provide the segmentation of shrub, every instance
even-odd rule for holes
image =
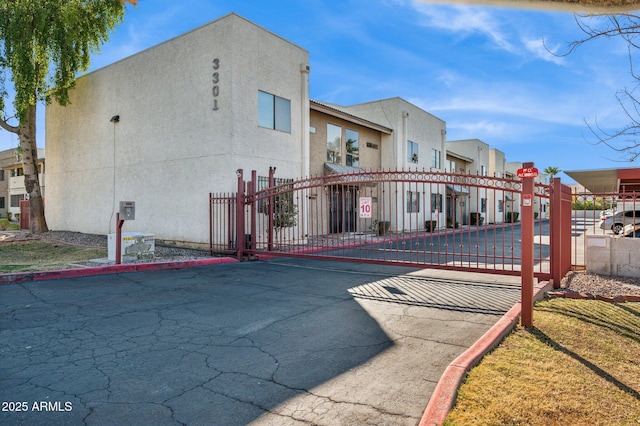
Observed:
[[[0,231],[12,230],[16,230],[20,227],[17,224],[9,222],[10,221],[6,218],[0,218]]]
[[[506,215],[505,221],[508,223],[514,223],[518,221],[519,213],[520,212],[507,212]]]

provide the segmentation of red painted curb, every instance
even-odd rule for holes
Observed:
[[[0,284],[8,284],[35,281],[39,281],[98,275],[145,271],[152,271],[176,269],[191,267],[238,262],[238,260],[226,257],[221,258],[210,258],[181,261],[138,263],[124,264],[61,270],[30,272],[7,274],[0,274]]]
[[[484,356],[498,345],[513,329],[517,325],[521,312],[521,303],[518,302],[493,326],[477,341],[468,349],[454,360],[445,370],[433,392],[418,426],[441,426],[444,422],[448,413],[454,405],[458,388],[462,383],[468,371],[479,363]],[[538,300],[543,293],[545,288],[549,285],[546,281],[538,284],[534,289],[534,300]]]

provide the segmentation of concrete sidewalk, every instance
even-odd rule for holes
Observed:
[[[0,285],[0,393],[4,402],[16,402],[0,414],[1,424],[51,425],[56,424],[139,424],[276,425],[316,424],[320,425],[367,424],[415,425],[420,421],[430,397],[447,366],[472,346],[520,300],[519,278],[441,272],[395,267],[305,260],[277,259],[268,262],[234,263],[171,270],[124,273]]]

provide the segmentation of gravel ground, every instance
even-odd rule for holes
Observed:
[[[598,275],[581,271],[573,271],[568,273],[562,281],[560,291],[583,293],[590,293],[593,295],[598,295],[608,297],[613,297],[623,295],[629,295],[640,296],[640,278],[620,277],[613,277]]]
[[[640,278],[611,277],[592,274],[582,271],[571,271],[562,281],[559,291],[583,293],[588,293],[608,297],[613,297],[621,295],[633,295],[640,296]],[[59,241],[70,244],[95,247],[107,247],[107,236],[65,231],[50,231],[39,236],[35,236],[26,231],[12,231],[10,232],[0,232],[0,242],[30,239],[45,239]],[[187,249],[165,246],[156,243],[154,261],[166,261],[185,260],[209,257],[208,251]]]

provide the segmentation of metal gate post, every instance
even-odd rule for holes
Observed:
[[[213,256],[213,193],[210,192],[209,195],[209,248],[210,256]]]
[[[243,169],[238,169],[236,173],[238,181],[237,183],[236,206],[236,242],[237,258],[241,261],[243,260],[245,240],[245,221],[244,216],[245,194],[245,187],[243,179]]]
[[[274,176],[276,168],[274,167],[270,167],[269,170],[268,182],[270,193],[268,205],[268,251],[272,251],[273,247],[274,220],[275,196],[272,192],[272,189],[275,185],[275,180]]]
[[[553,283],[554,288],[560,288],[562,278],[571,270],[571,252],[572,248],[571,239],[571,207],[572,195],[568,186],[562,184],[560,178],[554,178],[552,184],[551,210],[550,221],[551,268]]]
[[[250,222],[250,239],[248,247],[251,250],[255,250],[257,241],[257,208],[255,199],[255,195],[257,186],[257,174],[256,170],[252,170],[251,179],[248,188],[249,197],[248,198],[250,205],[250,215],[251,213]]]
[[[561,277],[562,263],[562,243],[563,245],[561,228],[562,208],[562,198],[561,187],[559,178],[553,178],[552,183],[552,192],[550,208],[550,238],[551,270],[554,288],[559,288],[562,276]]]
[[[532,327],[533,323],[533,293],[534,271],[534,191],[534,176],[526,176],[521,179],[523,179],[521,238],[521,325],[525,327]],[[534,162],[523,163],[523,169],[534,168]]]

